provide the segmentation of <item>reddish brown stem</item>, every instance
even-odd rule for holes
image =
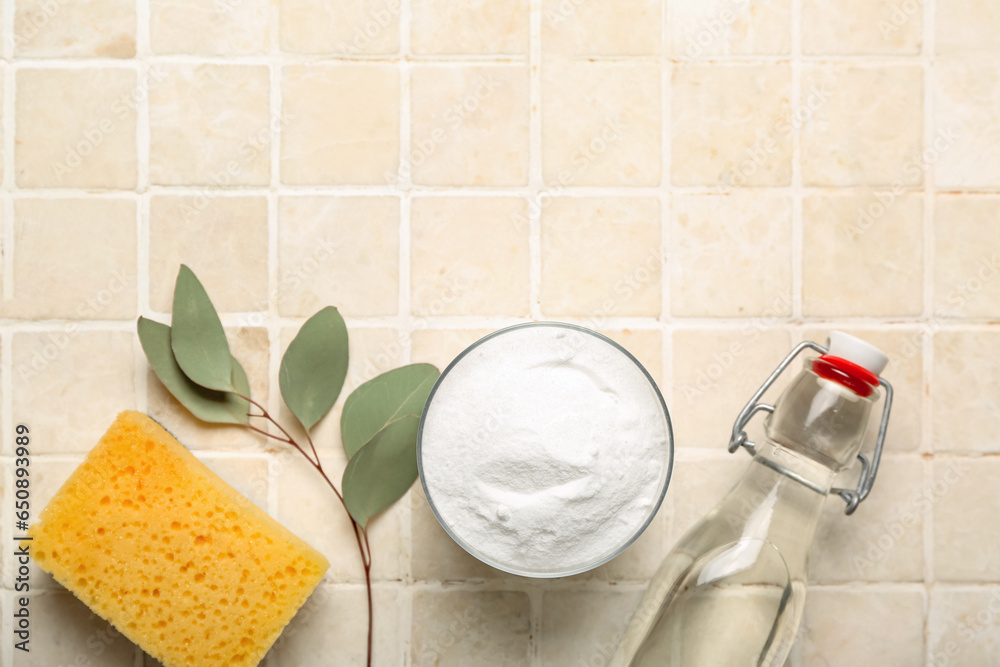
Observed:
[[[248,413],[248,417],[263,418],[275,426],[285,437],[280,437],[248,423],[244,425],[250,430],[291,446],[298,450],[317,471],[326,482],[340,502],[351,521],[360,553],[365,575],[368,611],[367,658],[367,667],[371,667],[372,663],[373,635],[373,598],[371,580],[371,572],[372,562],[370,546],[367,533],[354,519],[348,510],[342,494],[336,487],[323,468],[317,451],[307,430],[306,436],[315,460],[294,439],[268,412],[262,405],[248,397],[236,394],[261,411],[260,416]]]

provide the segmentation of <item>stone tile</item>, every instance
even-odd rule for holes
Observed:
[[[269,116],[269,69],[262,66],[217,65],[184,65],[165,66],[165,80],[152,86],[149,99],[150,129],[150,182],[155,185],[199,185],[221,187],[236,185],[267,185],[270,180],[270,143],[275,130]]]
[[[928,652],[932,665],[989,665],[996,660],[996,647],[1000,639],[1000,589],[994,587],[958,588],[938,585],[931,593],[928,626],[929,639]]]
[[[53,665],[69,665],[86,661],[106,667],[132,667],[134,663],[135,645],[121,634],[109,623],[95,614],[73,595],[64,590],[33,594],[29,606],[32,616],[31,652],[27,653],[15,650],[14,667],[49,667]]]
[[[15,104],[15,180],[19,187],[56,187],[134,189],[137,183],[136,122],[136,76],[133,70],[113,68],[47,69],[19,69],[16,78],[17,94]]]
[[[591,0],[587,2],[564,2],[560,0],[543,0],[541,8],[542,18],[542,48],[544,53],[555,53],[574,56],[604,56],[655,55],[661,53],[661,27],[663,23],[661,3],[654,0]]]
[[[923,4],[914,0],[900,3],[892,0],[850,0],[840,3],[829,0],[804,0],[802,8],[802,39],[803,53],[810,55],[848,55],[897,54],[916,55],[921,52],[923,31]]]
[[[308,317],[327,305],[334,305],[346,316],[372,316],[397,314],[398,308],[399,272],[399,238],[400,204],[396,197],[333,197],[317,196],[297,197],[285,196],[278,200],[278,255],[279,279],[276,299],[279,313],[285,316]]]
[[[280,44],[283,51],[295,53],[352,55],[384,55],[398,53],[400,44],[400,32],[399,21],[402,9],[401,0],[322,0],[315,2],[308,0],[284,0],[279,4],[280,20]]]
[[[414,184],[449,186],[514,186],[527,184],[528,170],[529,103],[528,68],[521,65],[416,65],[411,74],[412,104],[410,162],[401,166],[401,176],[410,176]]]
[[[743,475],[750,462],[750,457],[739,452],[727,456],[722,454],[709,459],[690,457],[681,452],[675,461],[672,481],[668,491],[673,510],[667,520],[668,548],[672,548],[693,527],[731,490]],[[720,445],[720,452],[726,452],[724,445]]]
[[[16,56],[30,58],[133,58],[136,53],[136,4],[127,0],[99,0],[95,2],[60,3],[56,6],[43,0],[17,0],[14,10],[14,49]]]
[[[671,411],[676,447],[700,447],[723,451],[728,445],[734,420],[751,396],[793,347],[789,333],[780,329],[749,326],[738,330],[688,329],[675,331],[673,335],[673,381]],[[785,375],[766,397],[776,399],[787,380]],[[755,419],[750,426],[762,433],[761,420]],[[796,366],[789,370],[795,371],[802,366]]]
[[[659,65],[644,62],[576,62],[554,59],[542,64],[542,171],[546,186],[562,188],[580,186],[656,186],[661,181],[661,78]]]
[[[660,295],[661,252],[660,247],[660,202],[652,198],[589,198],[554,197],[542,214],[542,252],[541,307],[546,316],[588,316],[587,326],[600,327],[609,316],[658,316],[661,310]]]
[[[235,56],[264,54],[269,51],[271,44],[270,34],[272,5],[268,0],[150,0],[150,43],[152,51],[157,54],[184,54],[218,56]]]
[[[338,63],[286,67],[283,72],[282,95],[281,180],[288,185],[330,185],[349,184],[370,185],[394,182],[399,163],[399,136],[400,92],[398,68],[388,64],[370,64]]]
[[[197,452],[198,458],[216,474],[245,498],[264,511],[268,512],[268,459],[263,456],[242,456],[238,457]]]
[[[886,330],[846,328],[838,327],[837,329],[858,337],[876,346],[889,356],[889,364],[882,376],[893,386],[894,395],[890,421],[886,436],[885,446],[887,452],[904,452],[920,450],[922,442],[922,415],[924,411],[925,384],[923,376],[923,342],[926,335],[916,327],[911,328]],[[881,398],[873,408],[865,439],[865,451],[870,451],[876,442],[883,405]],[[830,332],[830,328],[808,328],[803,333],[803,340],[811,340],[825,345]]]
[[[994,373],[1000,372],[1000,331],[991,329],[983,331],[939,331],[934,334],[933,379],[930,390],[933,419],[933,445],[936,452],[969,452],[1000,453],[1000,413],[995,409],[1000,397],[1000,388],[994,380]]]
[[[181,263],[189,266],[203,284],[218,311],[223,312],[242,312],[267,309],[268,204],[264,197],[193,196],[157,195],[150,199],[149,243],[150,281],[150,305],[155,311],[171,312],[176,277]],[[230,261],[231,257],[239,257],[239,262]]]
[[[34,434],[34,454],[88,452],[97,442],[120,411],[135,408],[135,334],[130,331],[81,330],[78,326],[71,325],[47,332],[24,332],[14,334],[12,349],[12,377],[18,389],[12,397],[13,412],[20,422],[29,424]]]
[[[147,368],[147,413],[161,423],[183,444],[191,450],[221,450],[247,452],[258,452],[271,443],[262,436],[254,433],[242,426],[211,424],[200,421],[170,395],[151,370]],[[269,341],[267,329],[260,327],[239,327],[226,330],[232,354],[239,360],[247,374],[251,389],[251,397],[266,406],[269,394]],[[256,480],[252,486],[256,492],[261,492],[261,480]],[[263,427],[262,421],[254,421],[256,426]],[[266,474],[263,481],[266,486]]]
[[[966,194],[962,195],[937,195],[934,206],[934,233],[935,237],[934,260],[934,315],[943,318],[984,318],[995,321],[1000,316],[1000,253],[1000,196]]]
[[[671,27],[672,55],[681,58],[704,58],[732,55],[786,55],[791,52],[792,36],[792,2],[788,0],[676,0],[668,4],[668,23]]]
[[[923,202],[922,195],[862,192],[843,193],[806,195],[802,204],[803,231],[802,286],[803,314],[807,316],[917,316],[923,312]]]
[[[530,664],[529,640],[532,630],[528,597],[526,593],[499,591],[419,591],[414,592],[411,656],[413,667],[471,664],[485,656],[490,656],[491,663],[510,667],[526,667]]]
[[[673,198],[671,209],[671,315],[684,317],[788,317],[792,313],[792,201],[786,196],[760,191],[737,192],[729,195],[678,195]]]
[[[662,383],[663,379],[662,336],[659,330],[648,330],[630,329],[616,330],[600,329],[600,333],[610,338],[626,349],[630,353],[642,364],[657,383]]]
[[[49,198],[45,199],[17,199],[14,203],[14,241],[8,261],[13,263],[13,300],[1,303],[0,309],[5,317],[41,319],[102,320],[134,318],[137,313],[137,237],[136,206],[134,200],[102,198],[76,199]]]
[[[934,463],[934,484],[929,493],[929,500],[933,506],[933,548],[934,578],[940,582],[995,582],[1000,580],[1000,526],[993,520],[1000,507],[992,482],[1000,472],[1000,462],[992,458],[977,459],[950,457],[936,457]]]
[[[844,515],[844,503],[832,496],[825,505],[810,554],[809,569],[809,582],[832,583],[859,581],[923,581],[923,542],[925,502],[921,491],[923,475],[921,459],[914,457],[886,456],[882,460],[878,476],[871,494],[850,517]]]
[[[363,589],[343,590],[321,585],[306,602],[271,649],[265,664],[270,666],[291,665],[298,667],[322,667],[330,664],[331,657],[336,656],[337,665],[364,666],[366,657],[367,618],[365,593]],[[405,602],[402,593],[397,590],[376,589],[373,594],[374,614],[373,664],[384,665],[403,664],[400,618]]]
[[[364,570],[349,516],[323,478],[299,453],[285,448],[275,461],[278,505],[276,519],[295,534],[305,536],[308,542],[327,557],[332,565],[323,580],[334,583],[364,583]],[[404,512],[401,502],[372,519],[369,525],[369,538],[373,555],[372,578],[377,581],[402,579],[404,572],[404,548],[401,532],[401,517]],[[341,450],[335,454],[327,450],[322,453],[323,468],[339,488],[346,460]]]
[[[410,218],[411,254],[411,301],[413,313],[420,316],[455,315],[486,315],[527,316],[529,307],[529,269],[528,228],[514,222],[527,214],[527,203],[523,198],[503,197],[414,197],[411,202]]]
[[[411,49],[417,55],[501,55],[527,55],[529,43],[529,2],[525,0],[493,0],[489,2],[456,3],[443,0],[414,0],[411,4]]]
[[[792,156],[791,68],[788,64],[761,65],[731,64],[683,64],[676,66],[673,72],[671,131],[672,137],[672,184],[680,186],[785,186],[791,184]]]
[[[966,54],[1000,54],[1000,45],[995,37],[1000,28],[1000,7],[988,0],[943,0],[936,6],[934,15],[936,32],[935,47],[937,55]]]
[[[550,590],[543,593],[540,638],[540,650],[542,663],[548,667],[576,667],[580,665],[608,664],[626,627],[626,623],[640,603],[642,596],[641,591],[618,591],[611,589],[606,591]]]
[[[411,334],[411,357],[414,362],[432,363],[442,370],[460,353],[471,344],[490,333],[492,329],[443,329],[423,328],[415,331]]]
[[[813,588],[809,593],[806,603],[802,665],[808,667],[878,667],[882,665],[923,665],[924,651],[923,632],[926,602],[923,590],[884,590],[868,592],[863,590],[831,590]]]
[[[909,186],[921,184],[923,179],[920,157],[923,149],[923,69],[917,65],[862,66],[858,65],[812,65],[803,70],[802,91],[816,91],[819,96],[810,117],[801,128],[801,159],[803,184],[812,186],[891,185]]]
[[[991,188],[1000,184],[1000,92],[1000,73],[990,60],[976,61],[941,59],[935,63],[933,99],[935,124],[935,132],[932,146],[928,146],[927,165],[933,164],[934,182],[939,187],[972,188],[978,187]]]

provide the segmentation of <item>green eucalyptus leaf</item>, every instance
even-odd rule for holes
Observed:
[[[372,517],[387,508],[403,496],[417,478],[416,442],[419,416],[410,414],[393,421],[377,432],[349,461],[343,475],[342,490],[346,507],[354,520],[364,528]]]
[[[233,391],[231,353],[220,319],[204,288],[193,272],[186,266],[182,264],[177,278],[173,303],[173,319],[171,337],[171,346],[177,363],[186,376],[196,383],[206,388],[221,391]]]
[[[249,403],[231,393],[210,390],[195,383],[188,378],[177,364],[171,348],[171,327],[140,316],[137,327],[140,342],[152,369],[168,391],[197,418],[210,423],[233,424],[247,424]],[[250,396],[246,373],[235,358],[231,358],[233,383],[241,394]]]
[[[343,445],[348,458],[352,458],[363,446],[388,424],[404,416],[420,416],[429,394],[440,373],[432,364],[412,364],[386,372],[366,382],[355,389],[345,402],[341,419],[341,433]]]
[[[285,403],[306,429],[310,429],[332,408],[340,393],[346,376],[348,364],[348,333],[343,319],[335,307],[326,307],[307,320],[289,346],[282,359],[279,374],[280,391]]]

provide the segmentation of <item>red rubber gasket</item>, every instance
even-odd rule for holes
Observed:
[[[837,382],[850,389],[862,397],[869,397],[873,392],[875,387],[879,385],[878,377],[868,370],[843,358],[828,355],[824,355],[815,360],[812,365],[813,369],[820,377]]]

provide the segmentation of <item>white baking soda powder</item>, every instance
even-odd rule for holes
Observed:
[[[439,519],[462,546],[494,567],[529,576],[552,576],[583,571],[606,561],[641,532],[659,506],[669,475],[672,453],[669,419],[657,389],[635,360],[610,342],[587,330],[563,325],[537,324],[513,327],[480,341],[455,362],[440,380],[427,406],[420,441],[421,476],[427,496]]]

